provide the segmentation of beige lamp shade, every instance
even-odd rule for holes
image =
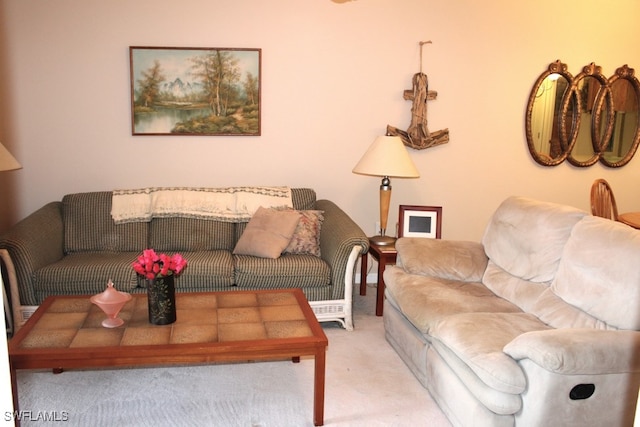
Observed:
[[[381,182],[379,194],[380,198],[380,234],[370,238],[370,242],[379,245],[390,245],[395,242],[395,238],[385,235],[387,226],[388,217],[391,195],[390,177],[407,178],[418,178],[419,174],[402,141],[399,137],[393,136],[380,136],[375,139],[373,143],[354,168],[353,173],[383,177]]]
[[[419,173],[408,153],[401,139],[395,136],[378,136],[353,169],[353,173],[376,176],[398,177],[403,178],[415,178],[419,177]]]
[[[0,171],[8,171],[23,168],[20,164],[13,156],[4,146],[1,142],[0,144]]]

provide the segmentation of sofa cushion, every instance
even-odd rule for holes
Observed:
[[[149,246],[157,251],[196,251],[219,250],[232,250],[234,246],[234,224],[230,222],[173,217],[171,218],[155,218],[149,224],[150,229]]]
[[[321,287],[330,284],[330,266],[320,258],[311,255],[293,254],[285,254],[278,258],[272,259],[241,255],[234,255],[235,273],[235,280],[238,287],[254,289],[287,288],[304,288]]]
[[[111,208],[112,192],[89,192],[64,195],[63,200],[64,246],[65,253],[70,253],[86,251],[109,251],[118,252],[137,251],[146,248],[148,244],[148,224],[140,222],[116,225],[111,216]]]
[[[580,221],[574,228],[565,248],[557,274],[551,288],[553,292],[569,304],[617,328],[635,330],[640,330],[640,232],[621,223],[597,217],[589,216]]]
[[[307,254],[317,256],[321,256],[320,243],[320,235],[322,224],[324,219],[323,212],[318,210],[306,210],[302,211],[297,211],[300,215],[300,219],[298,223],[291,239],[284,251],[285,253],[300,254]]]
[[[41,268],[35,271],[33,280],[35,292],[39,302],[51,295],[93,295],[104,291],[107,283],[111,279],[118,290],[128,292],[137,285],[136,275],[131,265],[139,254],[138,252],[82,252],[69,254],[58,261]]]
[[[249,255],[266,258],[278,258],[290,242],[292,236],[300,219],[300,215],[297,211],[270,209],[259,207],[247,225],[242,235],[236,244],[233,253],[239,255]]]
[[[526,377],[516,361],[503,352],[503,348],[516,337],[526,332],[550,329],[534,316],[526,313],[477,313],[464,313],[447,317],[432,328],[431,335],[449,349],[486,384],[490,387],[506,393],[519,394],[525,390],[527,382]]]
[[[425,363],[427,365],[428,373],[426,387],[436,402],[447,416],[453,426],[494,427],[514,427],[514,416],[522,407],[522,399],[520,395],[507,394],[491,389],[482,383],[468,367],[466,375],[450,369],[448,362],[443,359],[435,347],[431,347],[427,352]],[[432,427],[433,423],[422,423],[429,427]]]
[[[588,213],[572,207],[514,196],[505,200],[492,216],[483,236],[482,241],[487,255],[494,263],[514,276],[527,280],[542,282],[547,282],[553,279],[561,257],[563,248],[574,225]]]
[[[487,265],[488,260],[480,243],[474,242],[452,241],[437,239],[411,238],[399,238],[395,245],[397,252],[397,265],[403,267],[408,273],[445,278],[453,280],[474,281],[480,281]]]
[[[403,271],[399,266],[388,266],[384,273],[384,279],[387,289],[402,312],[413,325],[423,334],[429,334],[431,330],[436,324],[449,316],[461,313],[486,312],[521,312],[519,308],[510,302],[498,297],[479,282],[467,282],[410,274]]]
[[[306,210],[315,209],[316,198],[316,194],[314,190],[310,188],[292,188],[291,191],[292,204],[294,209],[299,210]]]
[[[210,251],[184,251],[180,252],[187,261],[187,266],[177,278],[175,282],[176,290],[181,292],[226,290],[234,284],[235,275],[233,261],[233,257],[230,251],[224,250],[214,250]]]

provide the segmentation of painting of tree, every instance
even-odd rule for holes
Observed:
[[[261,49],[130,47],[132,124],[132,134],[137,135],[260,135],[261,126],[260,101]]]

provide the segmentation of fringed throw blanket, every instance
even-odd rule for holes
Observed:
[[[231,222],[239,222],[248,221],[259,207],[292,207],[291,189],[287,187],[229,187],[225,188],[149,188],[129,190],[117,190],[113,191],[111,216],[116,224],[135,222],[149,222],[152,218],[167,217],[178,217],[195,218]]]

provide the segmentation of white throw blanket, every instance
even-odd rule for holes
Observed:
[[[216,188],[164,188],[160,187],[129,190],[117,190],[113,191],[111,216],[116,224],[135,222],[149,222],[152,218],[167,217],[179,217],[194,218],[232,222],[239,222],[248,221],[259,207],[292,207],[291,189],[287,187],[238,187]]]

